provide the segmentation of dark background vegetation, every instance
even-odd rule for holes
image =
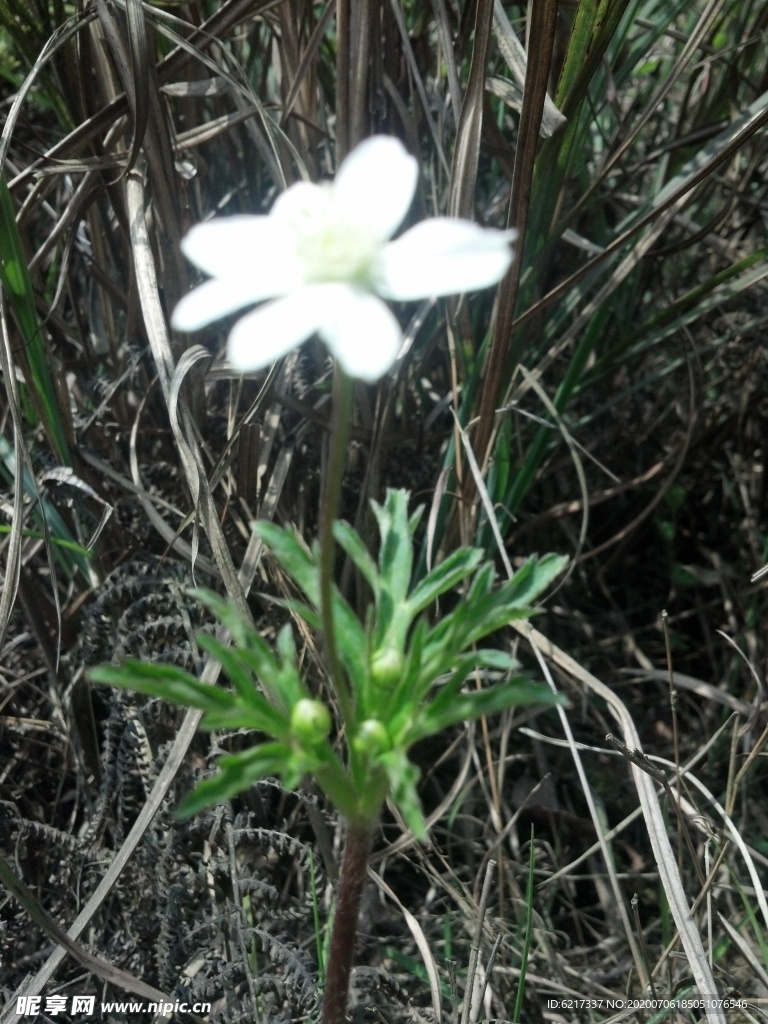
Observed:
[[[315,535],[331,368],[318,342],[267,373],[240,380],[222,363],[226,324],[195,338],[212,358],[192,364],[166,322],[175,303],[195,281],[177,246],[189,226],[212,215],[266,210],[287,183],[330,176],[355,143],[375,132],[400,136],[423,170],[412,217],[449,213],[521,231],[516,265],[497,293],[397,310],[413,347],[389,379],[358,389],[343,514],[364,530],[368,500],[403,485],[434,512],[421,560],[465,542],[498,548],[477,494],[486,488],[510,559],[551,550],[571,556],[570,576],[546,602],[536,628],[614,691],[635,723],[646,751],[673,772],[693,761],[681,819],[663,798],[684,884],[719,990],[749,1002],[736,1019],[761,1019],[768,996],[765,885],[768,842],[764,749],[765,581],[751,578],[768,558],[766,538],[768,79],[765,59],[768,7],[758,0],[589,0],[495,5],[487,0],[395,0],[193,3],[0,3],[2,340],[2,596],[0,600],[0,851],[37,900],[65,930],[87,908],[76,938],[87,949],[175,998],[210,999],[215,1021],[312,1019],[341,832],[313,791],[286,793],[267,782],[233,804],[179,825],[172,810],[219,752],[248,738],[186,735],[178,712],[86,683],[86,668],[128,655],[200,666],[191,638],[206,622],[183,591],[195,580],[247,599],[266,637],[282,622],[271,601],[288,586],[271,562],[244,570],[254,516],[295,523],[308,539]],[[465,1019],[605,1020],[596,1003],[568,1010],[548,999],[600,1000],[644,993],[616,892],[661,999],[690,989],[627,761],[604,739],[617,721],[582,676],[553,666],[587,775],[581,780],[555,712],[512,714],[443,737],[417,750],[432,843],[415,845],[392,816],[382,824],[361,931],[355,1021],[456,1020],[469,990],[478,994]],[[72,958],[53,965],[54,939],[10,896],[0,910],[0,989],[9,1007],[16,991],[121,997],[123,988],[92,975]],[[529,52],[528,72],[512,70],[502,11]],[[326,684],[315,637],[303,635],[303,660],[319,693]],[[566,118],[548,134],[539,130],[542,89]],[[105,894],[93,895],[127,845],[136,852]],[[537,677],[543,672],[524,640],[499,636]],[[158,791],[163,764],[188,749],[171,783]],[[466,431],[483,476],[475,478],[452,412]],[[480,972],[467,976],[474,936],[479,936]],[[480,897],[489,860],[496,861],[488,901]],[[604,856],[595,837],[619,826]]]

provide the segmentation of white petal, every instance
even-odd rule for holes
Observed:
[[[220,218],[194,226],[181,241],[181,250],[189,260],[211,277],[242,276],[244,262],[258,257],[260,252],[286,249],[279,230],[268,216],[239,215]]]
[[[336,176],[333,188],[334,200],[342,218],[363,224],[382,240],[390,238],[405,218],[413,199],[418,177],[418,163],[397,139],[385,136],[374,136],[361,143],[343,161]]]
[[[244,372],[259,369],[269,365],[303,342],[320,328],[324,305],[315,299],[313,286],[293,292],[287,296],[264,305],[246,315],[236,323],[229,335],[227,349],[228,360],[235,369]]]
[[[348,375],[367,381],[375,381],[390,369],[394,362],[401,344],[402,336],[400,325],[389,308],[378,297],[359,289],[342,285],[328,285],[325,290],[326,307],[320,331],[321,336]]]
[[[283,230],[293,231],[301,228],[304,223],[328,220],[332,207],[330,186],[301,181],[292,185],[280,194],[273,205],[270,217]]]
[[[230,314],[254,302],[260,297],[254,294],[250,282],[239,279],[215,279],[205,282],[182,298],[173,311],[171,322],[174,329],[181,331],[195,331],[220,318]]]
[[[457,294],[488,287],[500,281],[512,263],[513,253],[510,244],[516,232],[482,228],[472,222],[449,218],[437,218],[421,222],[395,241],[384,247],[379,258],[377,290],[384,297],[405,301],[433,296]]]

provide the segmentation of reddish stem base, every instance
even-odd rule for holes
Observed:
[[[354,951],[361,901],[367,873],[367,867],[374,825],[367,823],[349,824],[339,881],[337,906],[333,925],[326,982],[323,1001],[322,1024],[344,1024],[347,1008],[350,977],[354,959]]]

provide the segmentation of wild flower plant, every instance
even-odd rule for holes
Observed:
[[[531,606],[562,569],[565,559],[552,555],[527,561],[511,579],[498,586],[493,566],[477,548],[462,548],[449,555],[421,580],[413,580],[413,541],[421,513],[409,514],[407,491],[388,490],[383,504],[372,503],[380,535],[376,558],[349,524],[337,519],[352,399],[352,376],[374,381],[391,367],[399,347],[400,327],[382,298],[403,300],[486,287],[499,281],[510,265],[512,234],[445,217],[427,221],[388,242],[409,209],[416,183],[417,165],[396,140],[373,137],[346,158],[333,185],[298,184],[285,191],[269,216],[228,218],[194,228],[182,245],[187,256],[213,277],[180,302],[172,320],[177,328],[192,329],[266,298],[272,301],[245,315],[234,327],[227,343],[230,362],[242,371],[262,367],[318,331],[337,360],[328,468],[323,492],[319,540],[309,547],[293,530],[260,521],[252,527],[304,596],[284,603],[293,614],[322,634],[334,700],[327,702],[311,691],[301,674],[290,624],[280,630],[274,652],[231,604],[211,592],[195,592],[230,632],[232,646],[210,636],[199,636],[199,645],[220,662],[233,687],[231,691],[205,683],[177,667],[134,662],[92,671],[92,680],[130,688],[204,711],[203,729],[251,728],[268,738],[248,750],[220,758],[218,775],[202,781],[180,808],[185,815],[239,794],[260,778],[277,775],[290,787],[310,775],[347,822],[347,830],[323,1001],[323,1024],[341,1024],[345,1017],[356,927],[371,843],[385,801],[390,799],[418,838],[427,834],[417,790],[419,771],[408,756],[414,744],[455,724],[519,705],[555,703],[552,692],[520,676],[512,653],[480,643],[512,621],[533,614]],[[360,619],[334,581],[334,550],[337,543],[355,566],[371,593],[366,613]],[[440,600],[461,586],[461,600],[440,609]]]

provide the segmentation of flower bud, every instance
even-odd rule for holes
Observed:
[[[371,660],[371,675],[374,683],[383,688],[392,686],[398,682],[403,672],[405,660],[402,652],[392,648],[381,648],[374,653]]]
[[[374,756],[391,748],[391,739],[387,728],[381,721],[374,719],[367,719],[361,723],[352,743],[355,749],[361,755]]]
[[[298,701],[292,710],[290,722],[291,731],[295,738],[305,744],[314,744],[326,738],[330,731],[332,723],[330,713],[325,705],[316,700],[304,698]]]

